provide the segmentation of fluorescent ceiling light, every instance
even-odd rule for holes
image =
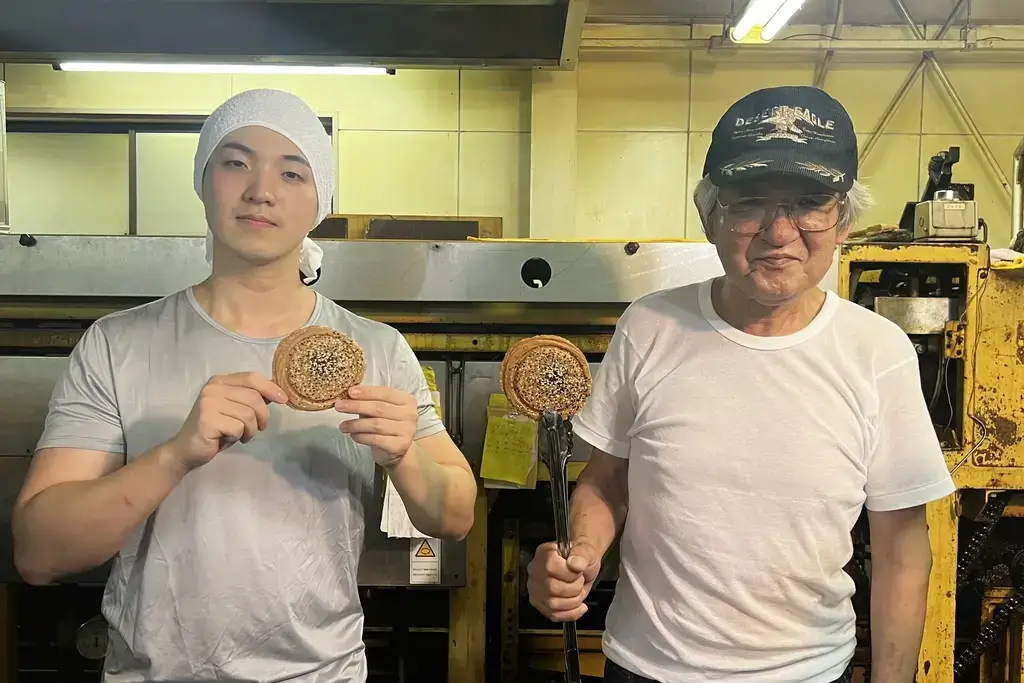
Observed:
[[[731,38],[735,41],[742,41],[749,36],[755,28],[760,28],[760,39],[764,41],[771,41],[803,5],[806,0],[750,0],[744,12],[731,31]]]
[[[214,74],[306,75],[385,75],[390,72],[386,67],[352,66],[268,64],[219,64],[213,63],[201,64],[134,62],[104,62],[71,61],[59,63],[58,68],[63,71],[84,72],[140,73]]]

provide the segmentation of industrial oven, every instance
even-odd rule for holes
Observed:
[[[703,243],[606,243],[347,241],[324,240],[324,272],[315,289],[357,313],[392,324],[404,333],[437,386],[442,417],[454,438],[477,469],[483,447],[488,396],[499,392],[498,368],[505,350],[518,338],[539,332],[564,334],[598,363],[624,306],[648,292],[694,282],[721,272],[713,246]],[[4,528],[0,544],[0,583],[6,584],[7,631],[0,625],[0,652],[16,683],[94,681],[105,649],[105,625],[98,613],[105,568],[51,587],[35,588],[22,584],[11,563],[9,513],[43,423],[52,386],[66,364],[66,356],[88,324],[103,315],[169,294],[207,277],[203,239],[168,237],[103,237],[0,235],[0,380],[7,402],[0,416],[0,457]],[[463,543],[440,542],[438,582],[427,586],[410,580],[416,543],[379,532],[384,487],[383,474],[366,518],[367,536],[359,577],[367,617],[366,638],[373,681],[439,681],[443,670],[451,683],[482,683],[489,652],[493,663],[510,656],[497,624],[503,575],[502,548],[505,531],[524,508],[523,524],[538,522],[537,538],[550,538],[550,515],[536,515],[536,496],[543,496],[544,484],[532,491],[481,490],[475,528]],[[575,457],[586,460],[586,450],[580,445]]]

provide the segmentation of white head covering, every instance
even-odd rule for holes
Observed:
[[[310,163],[318,199],[318,212],[314,228],[326,217],[330,210],[335,180],[334,156],[330,138],[320,120],[304,101],[291,93],[270,89],[255,89],[242,92],[228,99],[211,114],[202,127],[194,162],[194,189],[199,198],[203,199],[203,179],[208,162],[215,149],[229,133],[246,126],[260,126],[277,132],[290,140]],[[316,282],[324,253],[315,242],[307,237],[303,242],[300,258],[300,270],[305,284]],[[212,263],[213,241],[212,234],[208,231],[206,239],[206,259]]]

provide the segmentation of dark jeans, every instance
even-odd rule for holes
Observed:
[[[606,659],[603,679],[605,683],[659,683],[656,681],[633,673]],[[846,672],[838,679],[833,683],[851,683],[852,679],[852,666],[847,668]]]

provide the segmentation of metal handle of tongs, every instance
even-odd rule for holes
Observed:
[[[571,455],[569,436],[569,428],[559,413],[546,409],[541,415],[539,426],[540,431],[538,444],[541,458],[549,472],[556,538],[559,551],[563,558],[568,558],[570,550],[570,535],[568,505],[569,498],[566,465]],[[581,679],[577,628],[575,622],[564,622],[563,633],[565,664],[565,683],[580,683]]]

